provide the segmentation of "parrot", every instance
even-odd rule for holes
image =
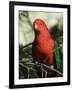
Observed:
[[[50,66],[52,68],[54,68],[54,57],[53,53],[54,47],[54,40],[52,38],[50,33],[46,24],[42,19],[38,18],[34,20],[33,24],[34,28],[35,36],[32,47],[32,52],[33,60],[39,62],[39,63],[43,63]]]

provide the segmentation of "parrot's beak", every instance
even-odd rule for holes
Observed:
[[[38,25],[35,25],[35,29],[37,30],[38,29]]]
[[[38,25],[35,25],[35,29],[37,32],[40,28]]]
[[[38,30],[38,25],[35,25],[35,30]]]

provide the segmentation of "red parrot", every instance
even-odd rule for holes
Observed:
[[[40,63],[44,63],[52,67],[53,69],[54,65],[54,59],[53,54],[54,46],[54,42],[49,31],[48,30],[47,26],[44,21],[40,19],[36,19],[33,24],[34,25],[35,37],[32,47],[32,53],[33,59],[39,62]]]

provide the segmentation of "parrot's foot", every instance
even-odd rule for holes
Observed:
[[[53,65],[50,66],[52,70],[54,67]]]

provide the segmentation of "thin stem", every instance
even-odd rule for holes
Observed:
[[[28,80],[29,78],[29,68],[27,69],[28,71]]]
[[[44,66],[51,70],[56,72],[60,75],[63,76],[63,74],[57,70],[53,68],[50,67],[50,66],[43,64],[43,66]]]
[[[42,65],[51,70],[57,73],[62,76],[63,76],[63,74],[54,68],[52,68],[49,66],[42,63],[35,64],[33,63],[27,63],[29,64],[41,66]]]

